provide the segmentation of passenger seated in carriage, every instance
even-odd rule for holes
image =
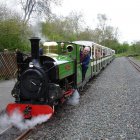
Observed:
[[[82,81],[84,81],[87,69],[88,69],[88,65],[90,61],[90,48],[88,47],[84,47],[83,51],[80,53],[80,60],[82,67]]]

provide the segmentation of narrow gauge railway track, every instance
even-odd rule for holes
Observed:
[[[19,130],[13,126],[10,126],[1,132],[0,133],[0,140],[4,140],[2,139],[7,140],[12,140],[10,139],[15,140],[23,140],[28,137],[33,130],[35,128],[31,129],[30,129],[22,131]]]
[[[10,126],[0,132],[0,136],[1,136],[5,133],[7,133],[5,132],[12,128],[12,126]]]
[[[15,139],[16,140],[23,140],[29,136],[33,129],[29,129],[27,130]]]
[[[33,127],[34,128],[25,129],[27,130],[22,130],[22,131],[17,128],[13,126],[12,125],[8,127],[4,130],[0,132],[0,140],[23,140],[29,137],[29,136],[35,129],[39,129],[42,125],[43,124],[45,124],[43,123],[41,124],[39,124]]]
[[[18,130],[18,129],[13,126],[10,126],[8,127],[2,131],[0,133],[0,140],[8,140],[13,139],[13,140],[21,134],[19,133],[23,133],[22,132]]]
[[[135,69],[137,69],[140,73],[140,66],[133,61],[128,57],[127,57],[129,62],[133,65]]]

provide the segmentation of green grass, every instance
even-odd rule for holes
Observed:
[[[121,54],[116,54],[116,57],[120,57],[127,56],[129,55],[126,53],[119,53]]]
[[[140,60],[140,54],[139,56],[135,56],[134,58],[138,60]]]
[[[116,54],[116,57],[125,57],[123,56],[128,57],[129,56],[130,57],[134,57],[136,59],[140,60],[140,54],[136,53],[133,53],[128,52],[124,53]]]
[[[119,53],[121,54],[116,54],[116,57],[126,57],[128,56],[135,57],[133,58],[140,61],[140,55],[132,53],[133,54],[127,53]]]

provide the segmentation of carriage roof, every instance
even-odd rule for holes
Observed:
[[[74,41],[73,43],[80,45],[92,47],[93,45],[97,47],[108,48],[106,47],[105,47],[96,43],[95,43],[92,41],[86,41],[80,40],[82,41]]]

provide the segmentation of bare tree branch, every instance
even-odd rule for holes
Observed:
[[[43,14],[48,17],[50,16],[51,13],[52,15],[51,10],[51,3],[55,3],[53,4],[58,5],[60,3],[59,0],[20,0],[21,5],[23,10],[24,10],[23,21],[25,24],[28,22],[33,14],[34,13],[38,14],[38,16],[41,16]]]

